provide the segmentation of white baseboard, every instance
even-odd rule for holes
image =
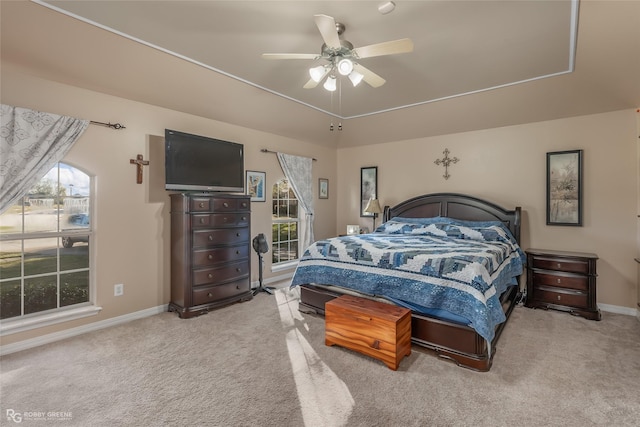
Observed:
[[[606,304],[602,304],[598,303],[597,305],[601,311],[627,315],[634,316],[638,316],[639,314],[638,310],[634,308],[628,307],[624,307]]]
[[[0,346],[0,356],[13,353],[46,344],[58,341],[86,333],[129,322],[135,320],[155,315],[164,312],[168,310],[168,304],[155,307],[92,323],[73,328],[10,344]]]
[[[263,280],[263,285],[267,285],[283,281],[288,280],[292,278],[294,273],[292,270],[291,272],[276,276],[271,277]],[[259,281],[254,281],[251,285],[251,289],[255,289],[260,286],[259,285]]]

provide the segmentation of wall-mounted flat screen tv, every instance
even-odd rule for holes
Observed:
[[[188,191],[205,191],[244,192],[244,166],[243,145],[238,143],[166,129],[165,134],[165,190]]]

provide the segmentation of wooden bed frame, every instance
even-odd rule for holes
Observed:
[[[495,336],[490,345],[470,327],[418,314],[412,312],[412,343],[434,351],[441,357],[452,360],[461,366],[479,371],[489,371],[500,335],[513,309],[521,297],[519,287],[513,285],[500,298],[507,320],[496,327]],[[386,205],[383,216],[383,222],[395,217],[420,218],[442,216],[464,220],[483,221],[502,221],[511,231],[519,243],[520,241],[521,208],[517,207],[513,210],[506,210],[492,203],[470,196],[452,193],[435,193],[412,198],[390,208]],[[324,303],[350,291],[345,289],[317,284],[301,284],[300,311],[324,315]]]

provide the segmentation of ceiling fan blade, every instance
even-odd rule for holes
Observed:
[[[386,80],[381,77],[370,70],[366,68],[361,65],[356,63],[353,70],[358,72],[364,76],[363,79],[366,83],[375,88],[382,86],[386,81]]]
[[[397,40],[374,44],[353,49],[352,52],[357,58],[368,58],[378,56],[413,52],[413,43],[411,39],[406,38]]]
[[[340,49],[341,45],[334,18],[323,14],[317,14],[319,15],[314,15],[315,21],[318,28],[325,43],[329,48],[336,49]]]
[[[281,53],[263,53],[262,55],[263,59],[275,60],[286,59],[315,59],[320,57],[316,54],[311,54]]]
[[[320,82],[317,82],[312,79],[311,79],[302,87],[306,89],[311,89],[316,87],[319,83]]]

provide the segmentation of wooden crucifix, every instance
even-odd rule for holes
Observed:
[[[441,159],[437,159],[437,160],[433,162],[437,165],[438,165],[442,164],[445,168],[445,173],[443,176],[447,181],[450,176],[448,172],[448,168],[451,163],[456,163],[460,160],[456,157],[450,158],[448,156],[450,152],[447,148],[443,151],[444,157]]]
[[[149,161],[147,160],[143,160],[143,156],[142,154],[138,154],[136,158],[137,159],[130,159],[130,164],[136,164],[137,166],[137,184],[141,184],[143,181],[143,166],[149,165]]]

